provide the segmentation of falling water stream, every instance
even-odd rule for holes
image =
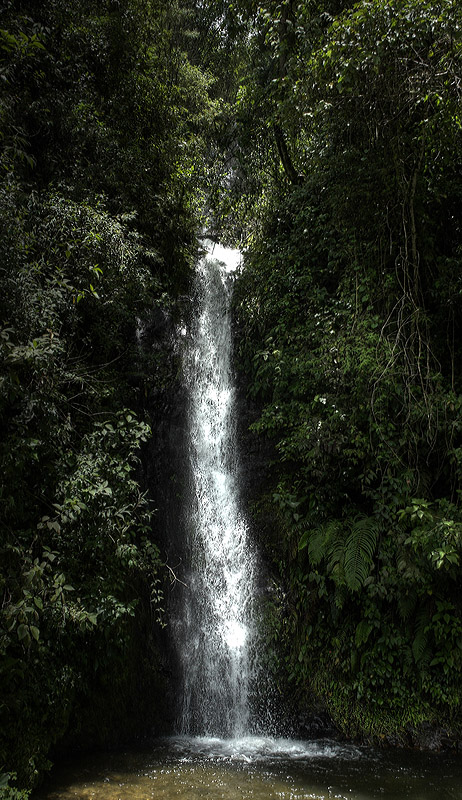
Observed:
[[[252,614],[255,554],[251,550],[246,523],[239,509],[235,436],[234,388],[231,365],[232,338],[230,313],[231,279],[229,265],[210,255],[202,260],[197,268],[195,294],[197,314],[186,359],[185,377],[190,399],[189,442],[191,485],[191,501],[187,509],[189,536],[189,569],[186,579],[185,605],[180,610],[177,636],[183,670],[183,704],[180,729],[182,733],[235,737],[249,732],[249,686],[251,674]]]
[[[234,384],[232,380],[230,302],[236,253],[217,249],[198,266],[196,287],[197,315],[186,357],[185,376],[190,399],[189,440],[191,491],[186,517],[188,573],[185,577],[184,601],[174,623],[183,676],[182,698],[177,735],[150,743],[135,751],[86,757],[57,767],[48,786],[36,796],[38,800],[288,800],[374,800],[381,797],[390,800],[462,800],[462,763],[458,756],[376,750],[328,740],[304,741],[277,738],[254,732],[263,728],[252,719],[251,700],[256,648],[252,619],[256,559],[240,507],[237,481],[238,463],[235,442]]]

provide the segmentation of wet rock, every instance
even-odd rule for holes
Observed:
[[[297,726],[299,734],[302,738],[313,739],[328,737],[339,737],[339,732],[329,716],[326,712],[322,712],[312,713],[306,712],[298,715]]]
[[[407,744],[413,748],[425,751],[436,752],[444,750],[454,750],[458,752],[461,748],[462,744],[458,737],[446,729],[438,727],[430,723],[425,723],[417,728],[408,725],[406,731],[408,739]],[[393,744],[393,742],[388,743]]]

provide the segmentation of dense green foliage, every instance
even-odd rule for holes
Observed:
[[[46,765],[50,746],[66,733],[78,741],[78,726],[90,743],[112,739],[111,724],[128,733],[157,713],[147,705],[157,681],[152,628],[162,617],[161,562],[152,508],[139,482],[139,447],[151,434],[142,412],[145,397],[167,385],[175,368],[168,345],[143,354],[136,341],[136,321],[153,307],[173,314],[178,293],[187,289],[196,248],[195,236],[203,207],[206,143],[217,106],[208,90],[212,78],[187,58],[184,45],[188,38],[183,11],[171,2],[63,2],[7,2],[0,19],[1,138],[0,189],[1,426],[0,563],[0,773],[17,773],[19,785],[32,786]]]
[[[143,352],[136,337],[137,323],[154,308],[164,319],[178,314],[196,255],[198,230],[205,226],[245,248],[245,262],[235,290],[240,364],[257,417],[252,431],[272,445],[275,454],[254,510],[278,590],[267,604],[267,663],[294,704],[322,703],[346,733],[384,736],[426,722],[459,729],[462,657],[461,559],[462,384],[461,254],[462,10],[453,0],[280,0],[206,0],[81,0],[8,0],[0,15],[0,360],[1,459],[0,520],[0,790],[13,799],[24,795],[10,784],[31,787],[46,767],[52,744],[81,730],[96,742],[107,741],[112,719],[135,717],[141,696],[155,697],[156,669],[152,631],[162,615],[162,561],[155,515],[141,481],[140,446],[157,433],[148,426],[145,399],[168,390],[178,369],[169,341]],[[147,701],[140,715],[155,716]]]
[[[462,675],[462,619],[460,558],[462,550],[461,479],[461,252],[460,201],[462,11],[455,3],[378,0],[356,3],[262,3],[256,16],[255,59],[240,100],[239,112],[247,124],[242,143],[243,170],[260,170],[260,189],[255,208],[259,226],[247,227],[250,238],[245,266],[238,288],[237,309],[241,330],[241,359],[249,380],[249,391],[262,409],[253,430],[274,442],[275,457],[260,513],[278,512],[279,530],[267,543],[287,590],[274,609],[275,636],[285,640],[285,665],[303,703],[320,696],[336,721],[349,733],[389,734],[427,720],[455,728],[460,722]]]

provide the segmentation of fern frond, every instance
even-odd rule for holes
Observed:
[[[345,546],[344,564],[343,562],[345,578],[348,587],[353,591],[357,591],[361,587],[368,576],[373,562],[373,557],[377,544],[379,533],[379,527],[376,519],[371,517],[363,517],[356,520],[353,524]]]
[[[324,556],[325,554],[325,529],[323,525],[311,532],[308,544],[308,553],[310,561],[314,565],[318,565]]]
[[[340,538],[339,539],[340,523],[338,520],[332,520],[327,523],[314,530],[310,533],[308,544],[308,552],[310,560],[313,565],[317,565],[325,558],[331,560],[333,555],[338,551]],[[341,550],[344,550],[342,545]]]
[[[329,523],[328,539],[326,543],[326,556],[328,559],[327,570],[329,574],[334,568],[334,567],[342,562],[345,546],[345,533],[342,525],[337,519]]]

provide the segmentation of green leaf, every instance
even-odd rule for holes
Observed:
[[[40,636],[39,630],[37,627],[32,625],[31,627],[30,625],[30,632],[33,638],[37,641],[39,640],[39,634]]]
[[[17,633],[19,640],[22,640],[26,638],[29,634],[28,627],[24,624],[20,624],[17,629]]]
[[[356,629],[355,636],[355,643],[357,647],[359,647],[367,642],[369,636],[373,629],[373,625],[366,619],[362,619],[358,625]]]
[[[298,551],[301,551],[306,548],[308,543],[310,533],[309,529],[302,534],[302,535],[299,541],[298,547]]]

